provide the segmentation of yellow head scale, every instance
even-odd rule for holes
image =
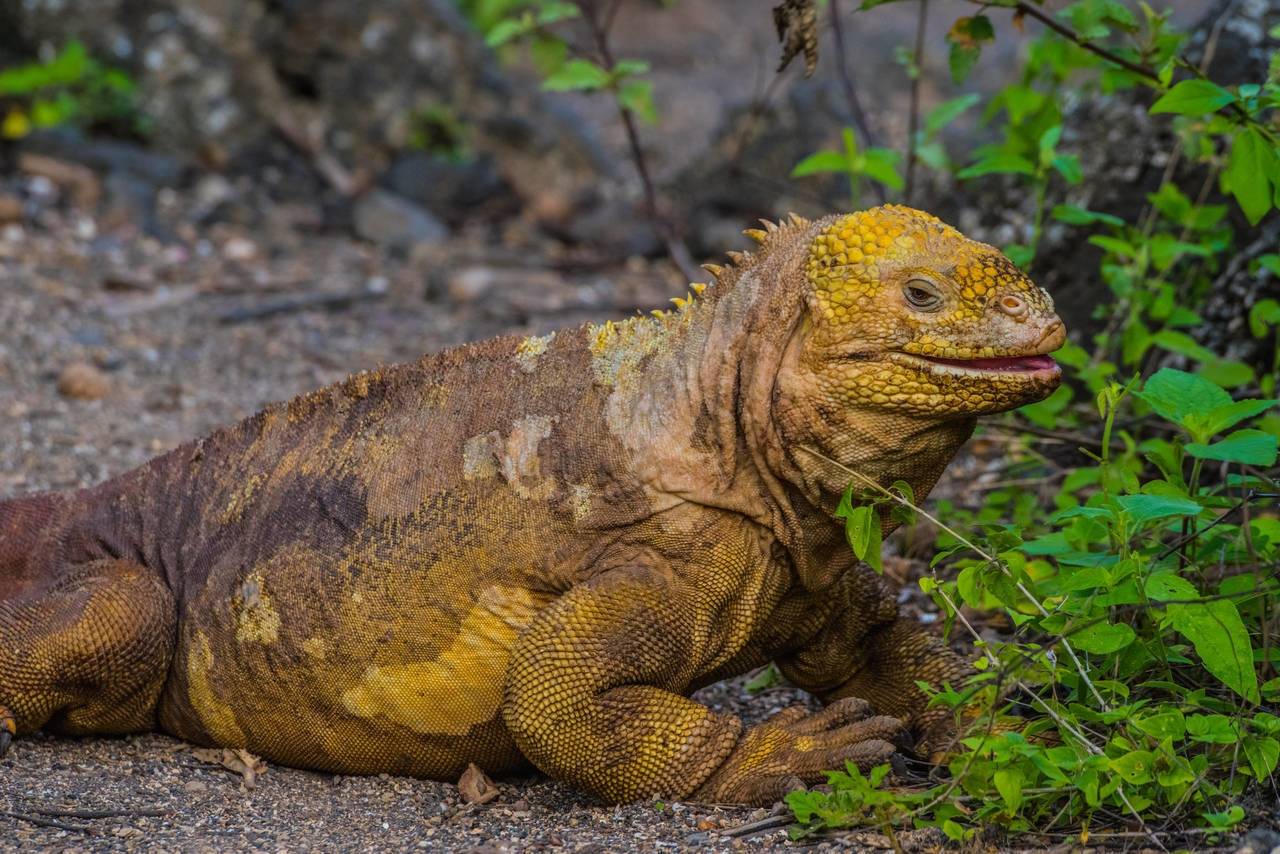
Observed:
[[[849,404],[864,404],[922,414],[978,414],[1011,408],[1046,396],[1059,382],[1059,371],[1046,354],[1064,342],[1065,332],[1048,296],[995,248],[969,239],[931,215],[901,206],[889,205],[818,222],[805,267],[813,328],[805,358],[829,393]]]

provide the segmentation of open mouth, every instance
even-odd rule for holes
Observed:
[[[1041,377],[1055,375],[1060,372],[1060,368],[1054,359],[1044,354],[965,359],[956,359],[925,356],[898,352],[891,354],[892,358],[919,366],[925,362],[929,370],[944,373],[973,375],[990,374],[1007,374],[1030,375]]]
[[[958,367],[973,370],[1007,372],[1032,372],[1055,369],[1058,365],[1049,355],[1037,355],[968,359],[949,359],[926,356],[921,358],[936,364]]]

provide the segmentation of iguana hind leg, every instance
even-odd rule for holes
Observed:
[[[117,734],[153,728],[157,698],[165,679],[173,649],[177,616],[174,598],[162,579],[153,571],[124,560],[98,560],[52,574],[48,586],[31,588],[0,602],[0,727],[11,736],[45,728],[69,734]]]

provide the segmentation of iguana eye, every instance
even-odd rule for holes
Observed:
[[[941,307],[942,299],[932,284],[924,280],[916,279],[907,282],[904,288],[904,296],[907,302],[912,308],[922,311],[934,311]]]

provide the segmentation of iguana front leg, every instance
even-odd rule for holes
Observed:
[[[503,715],[522,753],[544,772],[612,803],[655,796],[755,803],[775,798],[796,782],[819,782],[825,768],[841,766],[846,759],[883,761],[901,727],[892,719],[866,717],[865,706],[857,703],[840,704],[813,716],[792,709],[744,733],[736,716],[716,713],[680,694],[700,676],[738,650],[758,602],[731,586],[675,575],[666,567],[640,563],[609,570],[572,589],[537,618],[517,645],[507,679]]]
[[[957,688],[974,670],[940,638],[927,633],[915,619],[898,616],[895,598],[886,583],[863,564],[853,568],[831,593],[835,601],[828,623],[801,649],[777,662],[786,679],[830,704],[854,697],[868,701],[876,712],[904,720],[916,739],[916,752],[936,762],[951,748],[955,733],[953,712],[942,706],[929,707],[929,697],[916,683],[923,682],[938,688],[948,683]]]

